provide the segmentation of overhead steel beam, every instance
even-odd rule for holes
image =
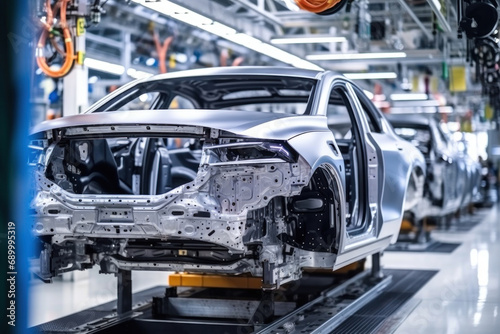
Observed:
[[[440,9],[437,4],[437,0],[427,0],[428,3],[436,16],[438,20],[440,25],[447,34],[451,34],[452,31],[450,26],[446,19],[440,11]]]
[[[345,71],[346,68],[352,67],[357,68],[358,65],[363,64],[368,68],[371,66],[385,66],[392,69],[396,70],[397,64],[416,65],[414,64],[423,65],[438,65],[445,61],[443,57],[430,59],[414,58],[410,57],[411,58],[403,58],[395,60],[391,62],[383,59],[367,60],[363,61],[359,60],[344,60],[332,62],[322,62],[318,61],[317,64],[323,68],[332,70],[337,71]]]
[[[241,32],[244,32],[253,36],[257,36],[264,41],[268,41],[276,32],[268,28],[261,24],[260,25],[249,19],[227,10],[228,8],[213,1],[205,0],[190,1],[174,0],[169,0],[171,2],[184,7],[197,13],[205,16],[213,20],[231,27]],[[243,7],[244,7],[244,4],[240,2],[235,2]],[[165,2],[166,6],[169,2]]]
[[[276,4],[275,4],[273,0],[266,0],[266,4],[267,4],[269,8],[271,13],[277,12]]]
[[[227,10],[232,12],[236,14],[239,9],[242,8],[239,4],[233,3],[235,4],[229,5],[231,6],[226,7]]]
[[[283,27],[286,28],[328,28],[333,26],[337,23],[336,22],[331,20],[325,20],[319,19],[315,20],[300,18],[296,19],[292,19],[287,21],[283,21]]]
[[[238,4],[247,9],[256,13],[262,17],[267,21],[271,23],[280,27],[281,27],[282,23],[281,23],[280,19],[279,19],[271,13],[265,10],[264,3],[263,1],[259,1],[257,6],[254,4],[247,0],[231,0],[234,2]]]
[[[132,33],[136,33],[140,30],[139,23],[144,23],[153,22],[160,27],[169,25],[169,20],[166,19],[155,13],[156,14],[151,15],[151,13],[147,12],[143,6],[125,6],[121,3],[114,0],[108,0],[105,6],[113,6],[120,12],[126,13],[141,20],[138,22],[134,22],[134,26],[129,24],[125,25],[120,23],[110,22],[107,24],[114,29],[120,32],[125,30]],[[100,24],[104,23],[111,20],[104,20]]]
[[[334,68],[338,65],[342,65],[344,68],[350,65],[362,64],[366,64],[368,66],[382,65],[391,66],[395,66],[398,64],[417,65],[415,64],[422,65],[424,64],[429,65],[441,65],[444,61],[449,65],[463,65],[467,64],[465,58],[466,57],[462,57],[446,58],[442,56],[437,57],[427,58],[415,57],[411,57],[394,59],[390,60],[384,59],[362,60],[346,60],[324,61],[316,61],[321,67],[329,69]]]
[[[230,27],[242,33],[255,37],[264,42],[268,42],[277,32],[267,25],[261,24],[256,24],[255,21],[233,13],[227,10],[227,7],[210,0],[187,1],[177,0],[171,0],[160,2],[166,6],[170,3],[174,3],[196,13],[204,16],[212,20]],[[303,57],[305,51],[303,47],[290,45],[282,49],[293,54],[299,57]],[[143,6],[138,5],[135,9]],[[278,34],[283,34],[280,30]]]
[[[318,62],[322,67],[329,68],[328,64],[332,65],[343,64],[348,64],[365,63],[368,65],[394,65],[398,63],[407,64],[434,64],[441,63],[444,61],[448,61],[451,59],[446,59],[440,50],[436,49],[422,49],[418,50],[404,50],[407,56],[403,58],[388,58],[376,59],[372,58],[366,59],[350,59],[324,60]],[[315,53],[315,55],[326,55],[332,53]]]
[[[122,41],[117,41],[107,37],[90,33],[87,32],[85,36],[87,40],[97,43],[102,44],[116,48],[122,50],[124,45]]]
[[[457,12],[455,8],[451,3],[450,0],[446,0],[447,2],[447,8],[450,10],[451,14],[455,20],[455,22],[458,18]]]
[[[407,4],[404,0],[398,0],[398,1],[403,9],[405,9],[408,14],[418,26],[429,40],[433,40],[433,35],[429,32],[425,26],[412,10]]]

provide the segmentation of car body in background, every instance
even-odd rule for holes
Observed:
[[[397,134],[417,147],[425,157],[427,166],[427,175],[425,185],[425,198],[422,215],[439,222],[453,214],[457,213],[465,203],[470,202],[474,190],[473,181],[474,176],[472,163],[460,153],[453,140],[444,133],[434,115],[422,114],[417,115],[399,114],[390,114],[386,116]]]
[[[466,138],[466,133],[462,132],[450,132],[444,124],[441,124],[441,128],[448,138],[448,140],[456,152],[459,163],[463,166],[462,169],[465,169],[466,184],[461,205],[461,209],[471,210],[471,206],[479,197],[479,189],[481,181],[481,165],[479,161],[479,157],[476,153],[475,157],[469,149],[470,145]]]
[[[461,204],[461,208],[471,212],[474,200],[478,198],[479,189],[481,180],[481,165],[477,158],[472,156],[468,151],[468,144],[464,138],[463,133],[462,134],[462,138],[459,140],[454,140],[453,137],[450,137],[454,144],[459,158],[465,166],[466,174],[466,186]]]
[[[84,114],[44,122],[33,129],[31,139],[33,175],[35,194],[31,204],[33,233],[40,245],[40,276],[45,280],[64,272],[100,265],[102,273],[115,273],[119,270],[160,270],[225,274],[249,274],[262,278],[262,289],[275,289],[285,283],[299,279],[305,268],[337,269],[381,251],[397,238],[405,206],[419,201],[418,194],[406,190],[415,175],[425,175],[425,163],[417,149],[399,137],[359,87],[338,74],[285,68],[238,67],[205,69],[165,74],[132,82],[99,101]],[[336,124],[347,125],[341,138],[336,138],[332,131]]]
[[[498,196],[500,195],[497,190],[498,186],[497,185],[499,181],[498,178],[498,170],[494,166],[492,160],[481,160],[480,184],[478,188],[478,192],[473,200],[475,206],[480,207],[490,207],[494,205],[498,200]]]
[[[473,205],[475,200],[478,196],[481,179],[481,166],[479,162],[475,160],[464,151],[459,151],[464,162],[466,167],[467,182],[466,189],[461,205],[461,208],[470,210],[471,205]]]

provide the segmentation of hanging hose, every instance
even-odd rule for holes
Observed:
[[[223,67],[228,66],[227,62],[229,57],[229,53],[227,49],[223,49],[220,54],[220,66]],[[243,62],[245,58],[241,56],[239,56],[234,59],[231,65],[232,66],[240,66],[242,62]]]
[[[153,32],[154,41],[157,53],[158,53],[159,69],[160,73],[165,73],[167,72],[166,61],[166,57],[168,50],[169,47],[173,39],[173,37],[171,36],[165,39],[162,45],[160,41],[159,37],[157,32]]]
[[[225,49],[223,49],[220,53],[220,66],[223,67],[227,66],[227,61],[229,57],[228,51]]]
[[[72,67],[76,58],[74,54],[74,48],[72,36],[66,20],[66,13],[67,5],[70,0],[59,0],[51,9],[51,0],[47,0],[46,5],[47,16],[44,25],[44,29],[39,39],[37,47],[37,54],[36,58],[39,68],[48,76],[55,78],[60,78],[68,74]],[[64,57],[64,61],[60,69],[54,70],[47,64],[47,60],[43,54],[43,49],[46,44],[47,37],[49,37],[52,44],[59,54]],[[53,33],[53,20],[59,10],[60,10],[60,25],[63,31],[63,35],[65,48],[65,52],[61,49],[50,35]]]
[[[245,58],[241,56],[237,57],[233,60],[231,67],[232,66],[240,66],[242,62],[243,62]]]
[[[341,2],[341,0],[295,0],[295,2],[299,8],[300,8],[307,11],[315,13],[321,13],[328,10],[332,8]]]
[[[50,38],[50,42],[51,44],[62,57],[66,56],[65,55],[65,52],[56,41],[54,38]],[[61,2],[59,0],[54,6],[54,7],[51,12],[51,16],[50,21],[48,19],[47,22],[52,22],[54,16],[57,16],[61,6]],[[50,25],[48,29],[50,31],[52,28]],[[45,25],[46,27],[48,26],[46,25]]]

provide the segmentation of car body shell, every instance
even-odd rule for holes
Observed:
[[[401,129],[407,128],[412,129],[421,129],[427,131],[430,135],[430,146],[428,152],[425,152],[427,167],[426,189],[425,202],[422,208],[424,216],[435,218],[445,217],[459,211],[461,207],[466,206],[470,203],[472,196],[475,192],[477,180],[475,164],[458,152],[451,139],[441,129],[438,122],[433,115],[416,115],[394,114],[387,117],[395,129]]]
[[[66,117],[37,125],[32,132],[32,141],[40,143],[42,158],[35,169],[36,191],[31,207],[34,212],[33,234],[42,241],[40,276],[47,278],[69,270],[84,269],[99,263],[103,272],[122,270],[165,270],[227,274],[249,273],[263,278],[263,289],[274,289],[285,283],[300,278],[303,268],[323,268],[336,269],[383,250],[397,238],[405,206],[418,202],[418,190],[407,197],[407,189],[413,177],[425,175],[425,163],[419,151],[396,134],[383,116],[355,84],[338,74],[285,68],[214,68],[165,74],[127,84],[95,104],[85,114]],[[189,182],[168,190],[150,194],[76,193],[67,185],[86,166],[67,162],[65,145],[77,144],[73,159],[88,158],[88,149],[104,138],[127,137],[174,137],[187,136],[203,140],[202,155],[198,169]],[[105,108],[139,85],[185,79],[201,82],[207,78],[216,78],[265,82],[277,77],[314,81],[308,102],[309,113],[303,115],[268,113],[255,111],[187,109],[115,111]],[[328,124],[327,116],[332,90],[350,114],[355,140],[335,138]],[[246,160],[229,160],[234,151],[260,152]],[[169,154],[165,147],[159,147],[155,154]],[[377,130],[372,132],[370,122],[376,122]]]

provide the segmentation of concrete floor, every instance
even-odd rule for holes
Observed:
[[[432,232],[433,239],[445,242],[461,242],[461,246],[451,254],[429,253],[386,252],[381,260],[385,268],[403,269],[435,269],[440,271],[413,298],[419,304],[397,330],[396,334],[436,333],[457,334],[464,333],[499,334],[500,330],[499,308],[500,304],[500,205],[490,209],[481,210],[477,215],[484,217],[481,223],[468,232]],[[31,298],[32,311],[30,315],[30,326],[49,321],[115,299],[116,293],[116,278],[112,275],[99,275],[96,269],[77,274],[75,279],[55,280],[53,284],[44,284],[38,281],[33,282],[31,288]],[[133,272],[133,292],[155,286],[167,284],[168,273],[154,272]]]

